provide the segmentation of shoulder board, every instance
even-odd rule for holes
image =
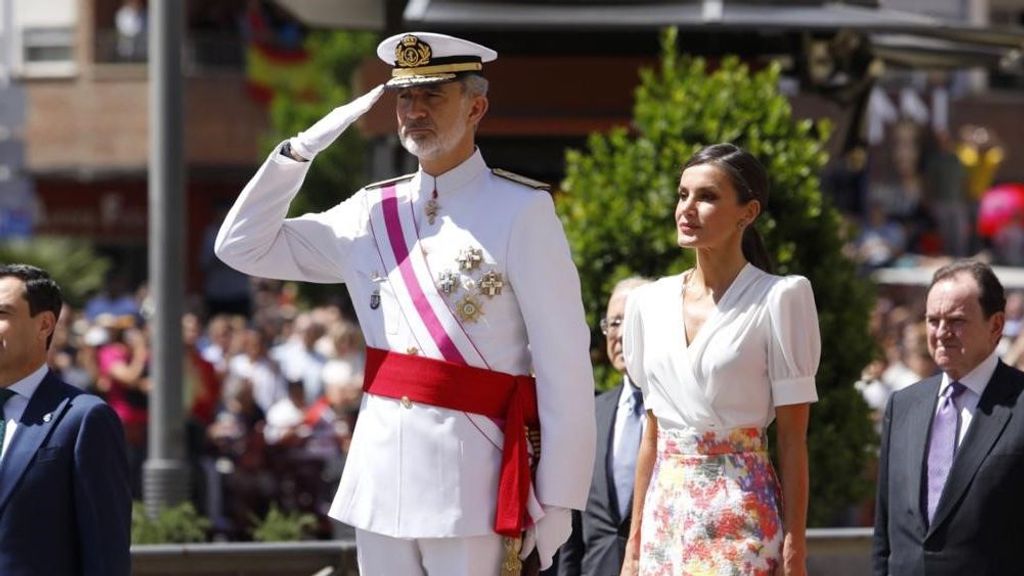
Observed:
[[[550,190],[550,185],[546,183],[536,180],[501,169],[493,168],[492,173],[497,176],[531,188],[543,190]]]
[[[392,178],[376,182],[365,186],[364,189],[371,189],[383,187],[391,184],[395,184],[410,180],[415,176],[415,173],[408,174]]]

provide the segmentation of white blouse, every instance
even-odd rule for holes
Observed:
[[[632,291],[628,297],[623,328],[623,349],[629,375],[643,391],[646,406],[658,419],[659,427],[704,430],[724,430],[740,427],[767,427],[774,419],[776,406],[816,402],[815,376],[820,358],[820,335],[813,293],[809,281],[801,276],[774,276],[748,263],[727,289],[690,344],[686,344],[682,291],[685,274],[666,277]]]

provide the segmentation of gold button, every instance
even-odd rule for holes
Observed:
[[[406,409],[411,408],[412,405],[412,401],[410,400],[408,396],[404,396],[400,399],[402,404]]]
[[[411,347],[407,349],[406,354],[416,356],[414,355],[418,355],[419,351],[416,347]]]

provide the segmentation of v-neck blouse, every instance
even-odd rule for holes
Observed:
[[[632,291],[628,297],[623,328],[623,351],[629,375],[643,391],[645,406],[653,412],[662,427],[702,430],[723,430],[741,427],[767,427],[774,419],[776,406],[817,401],[815,379],[820,357],[820,335],[813,293],[809,281],[801,276],[773,276],[748,263],[729,287],[688,346],[685,333],[682,291],[685,274],[666,277]]]

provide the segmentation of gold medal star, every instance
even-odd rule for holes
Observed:
[[[472,295],[467,294],[456,303],[456,313],[463,322],[470,323],[475,323],[479,320],[483,313],[480,303],[477,298]]]

